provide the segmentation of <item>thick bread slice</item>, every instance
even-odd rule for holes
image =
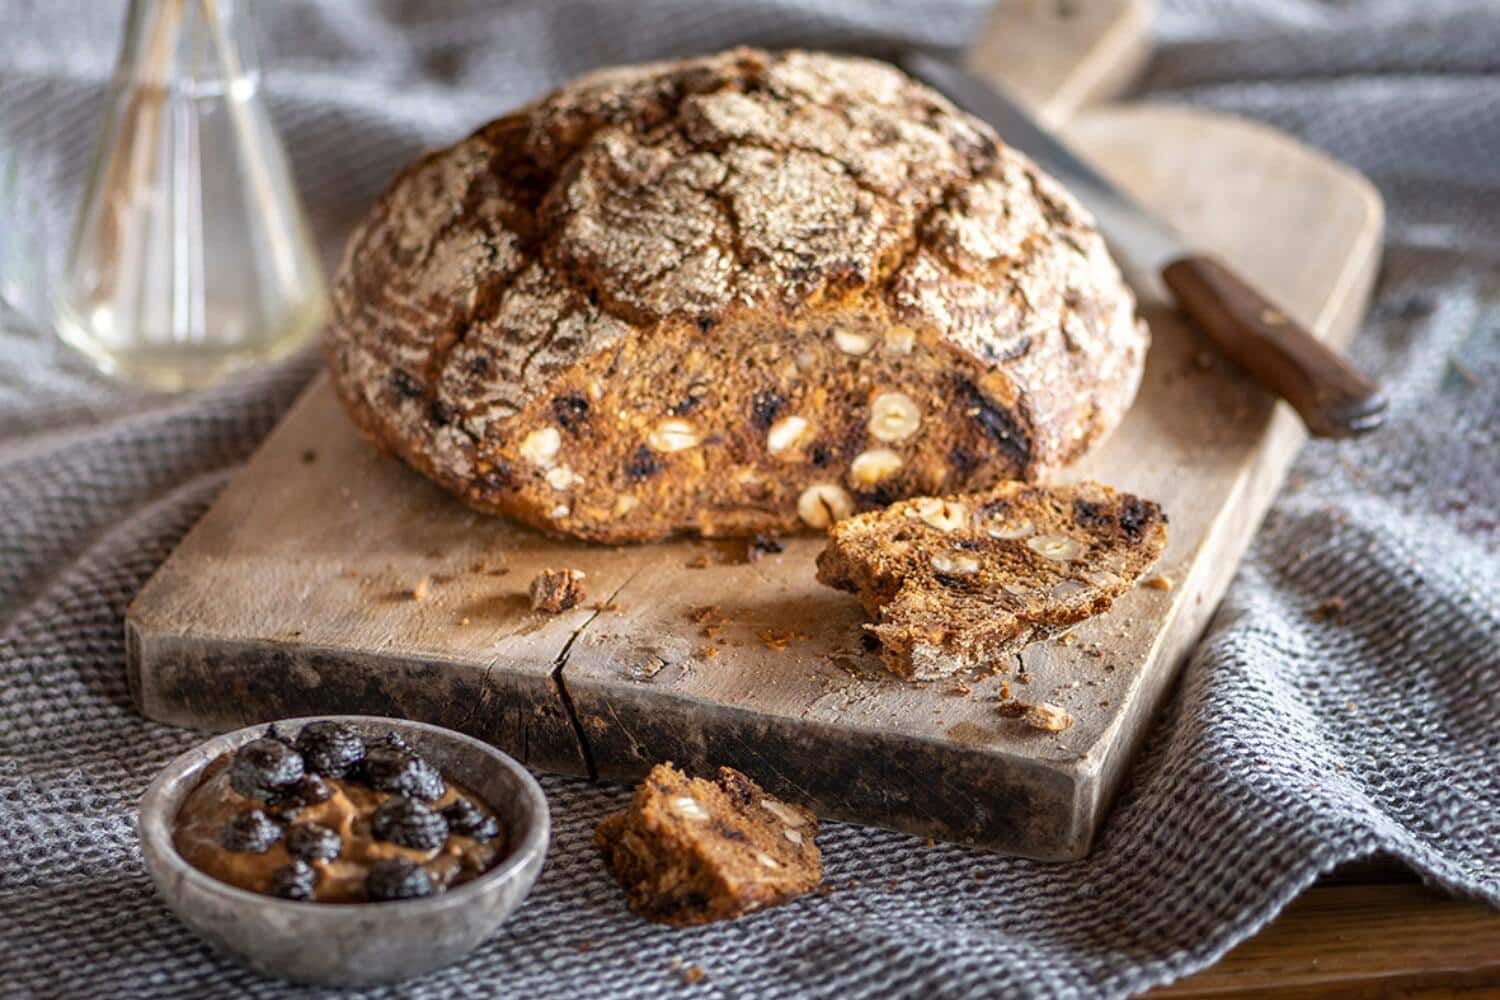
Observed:
[[[856,593],[877,623],[864,626],[881,640],[883,661],[893,672],[911,679],[933,679],[993,663],[1023,646],[1104,611],[1157,559],[1166,544],[1166,517],[1157,504],[1092,482],[1062,487],[1009,482],[984,492],[940,498],[924,497],[900,502],[882,511],[859,515],[835,525],[817,563],[820,582]]]
[[[349,412],[369,436],[479,509],[507,514],[555,533],[611,542],[797,531],[910,495],[977,489],[1004,478],[1029,479],[1074,459],[1115,426],[1136,391],[1148,339],[1130,294],[1091,220],[1075,200],[979,122],[888,65],[845,56],[739,50],[701,58],[611,70],[587,76],[420,161],[400,175],[351,240],[336,285],[328,345],[334,382]]]

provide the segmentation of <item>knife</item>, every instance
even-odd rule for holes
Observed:
[[[1181,312],[1222,353],[1297,411],[1312,436],[1341,439],[1372,431],[1384,423],[1387,402],[1379,388],[1217,257],[1193,248],[1034,121],[1029,114],[982,79],[950,63],[916,52],[905,52],[896,60],[905,71],[948,96],[953,102],[991,125],[1005,142],[1022,151],[1067,188],[1092,212],[1104,237],[1128,268],[1141,273],[1158,272]]]

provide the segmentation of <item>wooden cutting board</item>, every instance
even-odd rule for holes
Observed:
[[[816,538],[792,539],[783,553],[748,562],[742,544],[695,542],[616,548],[560,542],[469,509],[361,440],[319,378],[133,603],[126,620],[131,690],[142,713],[157,720],[214,730],[305,713],[358,712],[397,715],[449,726],[495,743],[536,768],[624,779],[665,758],[697,771],[727,763],[824,815],[1059,860],[1084,854],[1154,709],[1219,599],[1304,436],[1294,415],[1211,356],[1148,286],[1139,290],[1155,338],[1139,400],[1117,433],[1069,475],[1094,478],[1159,500],[1171,516],[1171,542],[1159,568],[1173,587],[1135,589],[1107,615],[1022,654],[1020,675],[915,686],[887,675],[860,642],[862,614],[854,598],[815,584]],[[1354,172],[1265,127],[1182,108],[1112,106],[1068,118],[1067,137],[1125,186],[1200,243],[1234,262],[1322,337],[1342,345],[1356,329],[1376,267],[1382,210],[1372,187]],[[1046,109],[1055,118],[1139,59],[1142,0],[1004,5],[972,58],[1021,93],[1072,95]],[[555,617],[530,613],[524,591],[535,572],[547,566],[580,568],[604,611],[586,606]],[[996,710],[1003,679],[1019,699],[1063,705],[1077,721],[1061,734],[1038,732]]]

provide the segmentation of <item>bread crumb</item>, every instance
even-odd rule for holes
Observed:
[[[576,951],[581,952],[590,952],[594,947],[594,943],[590,940],[584,940],[577,943],[575,946]]]
[[[766,647],[776,652],[784,651],[789,645],[791,638],[791,633],[777,634],[767,630],[761,630],[759,634]]]
[[[413,587],[411,591],[411,598],[416,601],[422,601],[426,600],[430,593],[431,585],[431,579],[427,576],[423,576]]]
[[[1040,703],[1030,707],[1025,713],[1024,718],[1028,725],[1036,729],[1051,732],[1060,732],[1070,727],[1073,723],[1073,717],[1063,708],[1047,703]]]
[[[1313,618],[1318,621],[1337,620],[1347,608],[1347,601],[1341,596],[1335,595],[1325,599],[1318,604],[1313,613]]]
[[[690,985],[694,985],[701,982],[706,978],[706,974],[703,969],[696,965],[691,965],[681,970],[680,975],[684,983]]]
[[[1028,712],[1031,706],[1024,702],[1011,698],[1007,690],[999,705],[998,710],[1001,716],[1008,718],[1020,718]]]
[[[531,582],[529,590],[531,606],[534,611],[543,611],[555,614],[575,607],[586,598],[585,572],[575,569],[558,569],[548,568],[539,573]]]
[[[698,569],[707,568],[712,564],[708,553],[701,553],[695,558],[686,564],[686,568],[694,568]]]
[[[719,647],[712,645],[703,646],[699,651],[700,658],[708,659],[715,658],[720,652]]]
[[[465,626],[470,625],[471,621],[469,617],[462,617],[459,623],[461,626]]]
[[[759,636],[768,649],[777,652],[785,651],[794,639],[806,639],[806,635],[790,630],[780,633],[769,630],[760,630]]]
[[[701,624],[708,622],[710,619],[719,617],[719,610],[717,606],[713,605],[703,605],[690,608],[690,616],[694,622]]]
[[[1168,591],[1172,590],[1174,586],[1174,582],[1171,577],[1164,575],[1156,575],[1143,581],[1143,586],[1153,589],[1163,591]]]

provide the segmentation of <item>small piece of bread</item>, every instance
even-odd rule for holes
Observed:
[[[772,798],[748,777],[731,768],[720,768],[713,780],[689,778],[668,763],[657,765],[636,790],[629,810],[600,821],[594,836],[608,867],[623,887],[630,908],[648,919],[681,927],[736,917],[797,898],[818,886],[822,878],[820,854],[815,842],[818,821],[809,810]]]
[[[575,569],[553,569],[549,568],[538,574],[531,582],[529,591],[532,610],[556,614],[579,605],[586,597],[585,573]]]
[[[988,664],[1032,642],[1104,611],[1152,565],[1166,545],[1166,517],[1157,504],[1094,483],[1047,487],[1010,481],[985,492],[954,496],[917,498],[837,523],[818,561],[818,580],[830,586],[855,592],[877,623],[864,626],[880,639],[887,668],[908,679],[933,679]]]

